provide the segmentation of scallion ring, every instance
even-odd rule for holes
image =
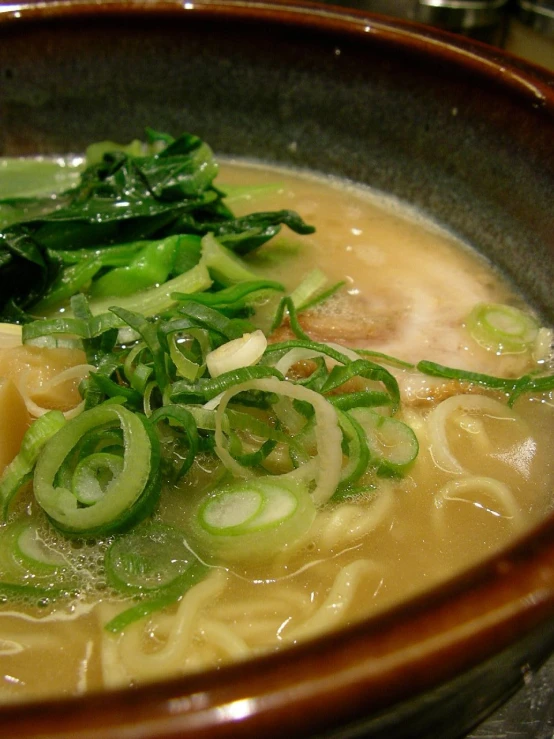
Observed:
[[[193,546],[200,554],[212,561],[233,561],[271,556],[299,542],[310,529],[316,514],[316,507],[306,485],[300,482],[271,477],[261,477],[216,489],[203,498],[191,517],[190,534]]]
[[[321,394],[298,385],[273,378],[262,378],[236,384],[224,393],[217,408],[215,436],[215,450],[223,463],[236,477],[249,477],[251,473],[250,469],[242,466],[229,453],[222,426],[226,408],[230,400],[239,393],[250,390],[259,390],[269,393],[273,393],[309,403],[315,411],[315,434],[317,453],[311,460],[287,475],[298,479],[307,478],[315,479],[316,485],[312,495],[315,503],[320,506],[330,499],[340,481],[342,463],[341,434],[336,410]]]
[[[473,308],[467,320],[467,327],[473,339],[481,346],[498,354],[519,353],[532,349],[538,333],[539,325],[534,317],[512,306],[501,304],[492,304],[480,303]]]
[[[44,510],[55,527],[69,535],[89,536],[104,535],[115,532],[135,523],[151,511],[159,493],[158,475],[159,461],[159,447],[156,436],[142,417],[117,404],[104,404],[87,411],[70,421],[45,445],[38,458],[34,478],[34,491],[37,502]],[[71,460],[74,466],[71,489],[57,482],[58,471],[63,467],[82,437],[96,427],[106,427],[110,424],[121,427],[123,443],[123,464],[102,465],[103,481],[97,481],[93,491],[86,487],[90,482],[94,465],[88,464],[82,459]],[[110,474],[103,474],[108,468]]]

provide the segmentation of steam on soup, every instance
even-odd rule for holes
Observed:
[[[154,680],[285,647],[372,614],[432,586],[507,544],[544,516],[551,506],[552,381],[548,375],[551,334],[482,258],[421,218],[372,192],[340,182],[238,163],[222,165],[217,182],[229,197],[217,205],[221,217],[206,236],[190,234],[183,250],[166,246],[173,233],[152,239],[136,238],[126,262],[118,260],[122,245],[111,234],[111,258],[93,267],[80,285],[91,301],[66,304],[60,279],[29,308],[57,318],[25,327],[22,347],[16,329],[5,328],[11,346],[0,351],[3,523],[0,531],[2,696],[5,701],[57,693],[75,693]],[[137,298],[127,288],[151,255],[155,285]],[[285,229],[271,239],[271,214],[295,209],[304,220],[285,217],[302,235]],[[224,204],[239,217],[254,210],[267,216],[226,230],[220,224],[233,221]],[[68,252],[57,258],[70,280],[83,264]],[[30,419],[38,417],[33,436],[23,436]],[[104,317],[112,304],[131,308]],[[199,189],[209,192],[215,168]],[[152,309],[152,294],[164,304]]]

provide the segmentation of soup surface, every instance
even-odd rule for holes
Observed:
[[[53,694],[72,694],[154,680],[282,648],[380,611],[442,581],[498,550],[544,517],[551,507],[553,410],[550,393],[524,395],[508,408],[505,394],[451,378],[436,378],[398,362],[388,367],[399,383],[402,403],[396,417],[413,429],[420,449],[416,459],[400,474],[369,474],[360,493],[318,506],[308,532],[272,555],[243,557],[223,563],[203,553],[207,573],[177,602],[137,620],[115,635],[103,627],[134,602],[131,596],[116,594],[106,581],[102,562],[111,538],[67,540],[52,531],[28,490],[15,507],[39,519],[42,543],[70,562],[86,584],[75,597],[26,608],[7,598],[0,611],[1,700],[8,701]],[[476,304],[500,304],[531,312],[483,259],[444,232],[393,202],[348,184],[240,163],[225,163],[217,183],[230,186],[229,203],[235,213],[291,208],[316,227],[315,234],[300,236],[285,231],[246,259],[253,270],[294,290],[306,274],[318,267],[332,284],[345,281],[327,300],[299,314],[301,327],[314,341],[386,353],[413,365],[421,360],[500,377],[518,377],[549,362],[549,334],[538,332],[537,339],[516,351],[497,352],[474,339],[467,321]],[[79,402],[75,379],[68,375],[51,400],[49,380],[81,360],[66,351],[18,347],[0,352],[0,374],[25,387],[36,404],[66,410]],[[199,455],[189,473],[163,499],[155,521],[185,528],[190,511],[211,484],[215,468],[212,457]],[[276,304],[270,301],[259,307],[255,320],[267,333]],[[289,371],[299,378],[313,370],[310,358],[298,360]],[[269,340],[282,341],[294,336],[286,319]],[[238,185],[257,186],[243,194]]]

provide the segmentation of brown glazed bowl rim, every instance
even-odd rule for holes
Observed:
[[[362,622],[289,649],[214,670],[136,688],[1,707],[0,720],[7,736],[53,735],[78,737],[135,736],[228,737],[238,735],[258,737],[279,729],[280,735],[306,735],[384,711],[418,693],[433,689],[495,655],[554,618],[554,514],[506,550],[417,598]],[[540,99],[554,121],[554,75],[500,50],[411,23],[387,19],[360,11],[306,3],[293,5],[259,1],[211,0],[138,2],[73,0],[49,0],[0,6],[0,25],[57,18],[80,19],[90,14],[129,18],[153,15],[257,21],[326,30],[357,37],[380,38],[458,63],[529,101]]]

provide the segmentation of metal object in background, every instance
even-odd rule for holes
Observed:
[[[500,23],[503,19],[507,0],[418,0],[416,18],[420,22],[457,31],[470,31],[478,28],[494,26]]]
[[[334,4],[362,9],[372,12],[422,23],[473,38],[497,46],[504,46],[508,51],[548,68],[554,70],[554,0],[322,0]]]
[[[507,50],[548,68],[554,71],[554,0],[519,0],[510,23],[505,44]]]
[[[517,15],[521,22],[530,28],[547,37],[554,39],[554,0],[519,0]]]
[[[505,25],[507,0],[418,0],[416,16],[416,21],[472,37],[496,45],[502,45],[506,29]]]
[[[506,27],[506,6],[510,0],[328,0],[341,5],[360,8],[373,12],[419,22],[475,38],[496,45],[501,45],[504,38]]]

